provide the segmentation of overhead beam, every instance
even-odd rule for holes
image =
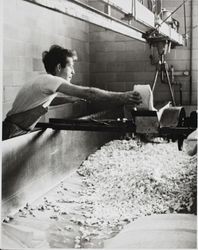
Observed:
[[[105,13],[96,9],[77,0],[23,0],[47,8],[78,19],[101,27],[115,32],[142,42],[147,42],[142,36],[144,32],[118,19],[111,16],[109,11]],[[134,19],[136,21],[142,24],[146,27],[153,29],[155,28],[155,18],[154,14],[137,0],[133,0],[133,8],[129,9]],[[158,29],[159,33],[164,36],[177,45],[184,46],[184,41],[182,35],[177,32],[164,22]],[[107,0],[97,0],[107,5],[114,8],[118,11],[123,13],[123,15],[128,13],[125,10],[118,6],[114,5],[111,1]]]
[[[101,27],[115,32],[126,36],[137,40],[142,42],[146,42],[146,41],[142,36],[143,32],[127,24],[126,24],[119,20],[110,16],[109,15],[94,8],[79,2],[80,1],[72,0],[38,0],[24,0],[24,1],[32,3],[58,12],[78,19],[87,22]]]

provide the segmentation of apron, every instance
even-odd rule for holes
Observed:
[[[33,129],[38,121],[41,117],[43,115],[46,113],[47,113],[48,109],[47,107],[44,108],[43,106],[39,106],[29,110],[8,116],[6,118],[3,123],[3,137],[2,139],[4,140],[21,135],[25,134],[33,130]]]

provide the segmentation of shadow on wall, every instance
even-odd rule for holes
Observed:
[[[56,185],[79,166],[86,157],[92,153],[105,143],[110,140],[117,138],[120,136],[116,133],[80,131],[55,131],[51,129],[47,129],[43,131],[37,131],[7,140],[2,142],[2,216],[16,212],[16,210],[28,203],[32,202],[45,193],[51,188]]]
[[[42,139],[44,131],[40,131],[35,133],[33,132],[31,136],[30,135],[26,135],[11,139],[7,141],[7,146],[3,147],[2,176],[2,198],[8,197],[15,193],[18,188],[19,182],[17,176],[24,180],[29,176],[30,179],[33,176],[28,174],[34,171],[37,167],[39,171],[37,175],[42,174],[42,167],[45,161],[48,161],[47,156],[43,155],[42,159],[37,162],[38,155],[36,158],[37,152],[42,151],[44,147],[47,147],[49,151],[49,143],[57,137],[60,131],[54,131],[47,137]],[[10,147],[10,143],[14,143],[16,147],[13,147],[11,153],[8,147]],[[25,140],[24,136],[25,137],[31,137],[30,140]],[[35,163],[32,167],[31,163]],[[25,143],[21,143],[22,140]]]

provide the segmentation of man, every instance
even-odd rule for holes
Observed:
[[[106,102],[119,105],[131,104],[132,105],[137,105],[141,103],[141,99],[140,94],[134,91],[124,92],[111,92],[96,88],[90,87],[78,86],[71,83],[71,80],[74,73],[74,62],[77,58],[75,51],[68,50],[56,45],[52,45],[49,51],[43,52],[43,61],[47,74],[42,74],[38,76],[32,81],[22,87],[15,99],[12,108],[8,113],[3,125],[3,140],[27,133],[33,129],[39,120],[48,110],[49,105],[57,105],[69,102],[75,102],[76,100],[83,99],[89,101],[95,101]],[[57,97],[58,92],[66,95],[63,97]]]

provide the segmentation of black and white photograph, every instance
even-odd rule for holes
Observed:
[[[197,142],[198,136],[197,121],[198,51],[198,0],[1,0],[0,5],[0,38],[1,124],[0,128],[1,144],[0,150],[1,172],[1,205],[0,248],[4,250],[37,249],[197,249]]]

